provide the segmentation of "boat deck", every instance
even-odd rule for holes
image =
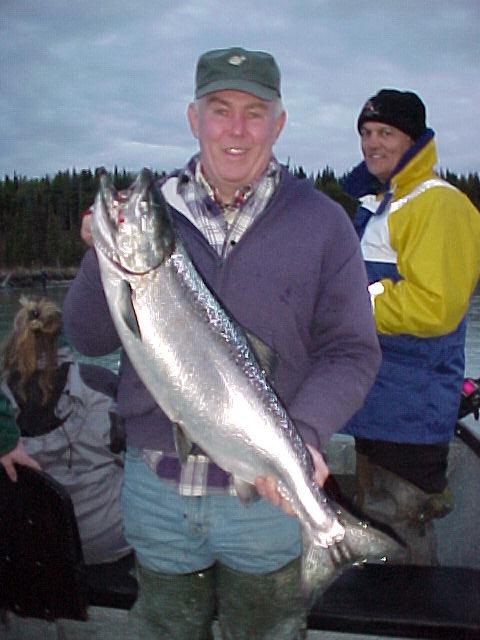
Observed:
[[[480,638],[480,526],[480,502],[477,497],[480,484],[480,459],[479,455],[480,431],[474,418],[461,421],[467,432],[460,430],[450,451],[449,470],[450,486],[455,498],[455,510],[444,519],[436,521],[441,566],[439,572],[434,568],[425,575],[415,567],[411,574],[399,567],[385,567],[390,570],[379,579],[375,578],[375,564],[372,571],[353,570],[359,575],[342,574],[332,586],[332,595],[325,594],[325,606],[318,607],[318,617],[308,634],[308,640],[383,640],[394,637],[406,640],[407,637],[445,638],[459,640]],[[59,619],[53,622],[34,618],[22,618],[9,611],[0,617],[0,640],[137,640],[129,637],[126,624],[128,610],[93,606],[96,602],[90,599],[87,621]],[[328,453],[328,463],[334,474],[348,478],[354,471],[354,454],[351,439],[339,437],[332,440],[332,445]],[[445,631],[445,622],[456,625],[454,632]],[[422,615],[430,628],[422,631]],[[220,640],[219,629],[215,626],[215,640]],[[379,635],[387,629],[391,635]],[[401,616],[398,625],[395,616]],[[469,433],[474,439],[469,443]]]

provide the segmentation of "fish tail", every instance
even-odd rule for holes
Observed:
[[[311,605],[346,568],[368,562],[393,562],[400,563],[405,557],[405,544],[391,531],[383,530],[344,512],[338,512],[338,519],[345,530],[343,539],[327,547],[320,546],[314,534],[307,529],[302,530],[303,548],[301,578],[301,583],[303,593],[307,602]]]
[[[393,530],[384,525],[354,518],[351,514],[339,511],[338,518],[345,528],[345,535],[340,545],[352,564],[368,562],[392,562],[399,563],[403,561],[406,555],[406,546],[402,539],[397,536]]]
[[[303,544],[303,549],[301,567],[301,589],[305,600],[309,608],[321,593],[326,590],[338,573],[336,568],[329,548],[321,546],[318,543],[308,530],[302,530]]]

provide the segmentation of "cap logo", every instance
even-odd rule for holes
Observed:
[[[247,58],[243,55],[233,55],[228,59],[228,63],[234,66],[239,66],[245,62]]]
[[[363,109],[363,113],[370,116],[373,115],[379,115],[379,111],[375,108],[373,103],[370,99],[365,105]]]

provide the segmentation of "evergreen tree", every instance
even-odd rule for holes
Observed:
[[[73,266],[78,265],[86,248],[80,237],[80,213],[93,203],[98,187],[98,179],[91,169],[73,170],[58,173],[51,179],[48,175],[41,179],[28,179],[14,174],[13,178],[6,176],[0,182],[0,267],[24,267]],[[350,215],[355,211],[357,203],[342,191],[341,181],[329,166],[309,177],[303,167],[288,169],[300,179],[308,179],[319,190],[341,204]],[[478,171],[463,176],[446,169],[440,173],[442,177],[465,193],[476,206],[480,209],[480,181]],[[124,189],[130,185],[136,174],[115,168],[112,175],[116,189]],[[157,178],[166,174],[155,172]]]

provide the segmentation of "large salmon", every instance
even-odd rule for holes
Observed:
[[[112,317],[124,348],[142,381],[177,429],[177,449],[181,457],[188,452],[189,442],[197,443],[219,467],[232,474],[237,492],[242,499],[247,499],[258,476],[275,476],[281,493],[291,504],[301,523],[303,542],[302,585],[306,594],[320,591],[342,567],[370,559],[381,560],[398,551],[398,543],[385,533],[344,513],[340,514],[329,502],[323,490],[313,482],[313,468],[310,454],[281,402],[269,384],[263,366],[262,346],[251,339],[225,310],[200,277],[174,229],[168,205],[149,171],[144,169],[129,190],[117,193],[106,173],[102,175],[95,203],[92,232],[99,261],[103,286]]]

